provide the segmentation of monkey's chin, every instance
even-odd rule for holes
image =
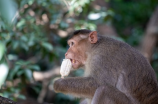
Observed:
[[[75,65],[72,65],[72,68],[75,69],[75,70],[81,68]]]
[[[83,67],[83,65],[77,64],[73,65],[75,64],[72,64],[72,68],[76,70]]]
[[[72,68],[74,69],[78,69],[79,68],[79,64],[77,63],[72,63]]]

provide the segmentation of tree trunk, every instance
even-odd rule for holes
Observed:
[[[152,60],[153,51],[156,46],[156,44],[158,40],[158,5],[155,11],[151,17],[149,23],[148,23],[144,38],[142,42],[142,50],[141,48],[142,52],[146,58],[150,61]]]

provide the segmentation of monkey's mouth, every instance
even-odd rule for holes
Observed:
[[[76,62],[76,60],[72,59],[70,59],[72,64],[75,64]]]
[[[71,59],[70,59],[72,66],[73,69],[78,69],[80,67],[80,63],[79,60]]]

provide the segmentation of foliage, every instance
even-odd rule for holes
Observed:
[[[140,40],[144,34],[145,31],[144,31],[147,25],[147,23],[154,10],[157,5],[157,0],[141,0],[137,1],[131,0],[130,2],[130,0],[126,2],[123,0],[115,0],[111,2],[112,7],[115,11],[115,15],[113,20],[113,24],[114,24],[116,28],[119,33],[120,36],[125,39],[125,41],[132,45],[132,46],[136,46],[139,45]]]
[[[50,69],[55,66],[59,65],[64,56],[67,47],[66,42],[67,36],[72,30],[76,29],[85,28],[93,30],[96,30],[98,24],[102,23],[107,24],[112,24],[116,29],[119,35],[123,40],[127,42],[133,46],[138,46],[141,38],[143,36],[146,25],[158,2],[157,0],[138,0],[140,1],[132,0],[106,0],[112,7],[108,9],[104,7],[97,9],[94,8],[92,2],[95,0],[31,0],[1,0],[0,3],[0,62],[7,63],[9,68],[9,73],[7,77],[6,89],[1,91],[1,95],[14,99],[19,98],[25,98],[23,91],[27,85],[34,83],[35,86],[32,88],[36,94],[35,98],[37,98],[39,91],[41,87],[41,83],[34,82],[33,77],[33,71],[45,71]],[[73,104],[78,102],[78,99],[74,100],[70,97],[66,97],[59,93],[56,97],[55,103],[73,103]],[[154,64],[154,68],[158,68],[157,64]],[[157,54],[153,57],[157,59]],[[15,84],[18,79],[19,83]],[[61,30],[64,33],[60,33]],[[157,63],[157,61],[153,62]]]
[[[133,46],[137,47],[140,45],[140,41],[141,42],[145,32],[147,24],[148,23],[150,18],[156,7],[158,3],[158,1],[156,0],[138,0],[140,1],[132,0],[126,0],[128,1],[122,0],[111,0],[111,6],[114,11],[115,11],[115,15],[113,19],[113,24],[115,27],[120,36],[126,42]],[[156,72],[158,73],[158,65],[157,48],[155,47],[153,55],[152,63],[151,63]],[[158,77],[158,74],[157,75]]]

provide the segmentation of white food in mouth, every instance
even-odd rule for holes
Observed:
[[[65,78],[64,77],[69,75],[72,65],[71,61],[69,60],[71,59],[63,59],[60,70],[61,78]]]

